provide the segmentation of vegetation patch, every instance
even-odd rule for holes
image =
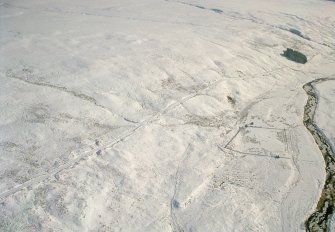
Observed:
[[[306,36],[298,30],[293,28],[290,28],[288,31],[298,36],[307,40],[310,40],[310,38]]]
[[[298,51],[292,50],[294,49],[287,48],[287,50],[283,52],[283,54],[282,55],[288,59],[295,62],[299,63],[304,64],[307,62],[307,57],[305,55]]]
[[[220,14],[224,12],[220,9],[216,9],[214,8],[210,10],[216,13],[219,13]]]

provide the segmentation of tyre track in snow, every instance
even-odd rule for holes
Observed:
[[[179,189],[181,176],[180,173],[180,169],[183,163],[185,162],[189,155],[189,151],[191,144],[192,143],[190,143],[185,150],[182,155],[181,160],[178,165],[175,175],[175,179],[173,196],[172,196],[170,204],[170,213],[173,230],[174,231],[180,232],[183,231],[182,226],[178,223],[178,219],[174,211],[179,208],[179,203],[176,199]]]
[[[207,84],[204,88],[194,92],[186,96],[179,101],[175,101],[170,104],[161,111],[146,119],[137,125],[136,127],[129,130],[117,137],[113,139],[111,143],[105,145],[100,147],[99,150],[93,149],[88,150],[81,153],[76,158],[53,169],[29,180],[12,188],[0,193],[0,202],[4,201],[7,197],[13,194],[26,188],[31,187],[52,177],[58,173],[64,170],[79,164],[79,162],[85,160],[88,156],[93,155],[102,150],[112,150],[115,145],[123,141],[135,133],[135,132],[159,119],[160,116],[175,108],[205,91],[215,86],[224,80],[224,78],[220,78]]]

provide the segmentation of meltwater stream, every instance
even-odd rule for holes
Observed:
[[[303,121],[305,126],[309,131],[312,135],[320,150],[324,158],[326,166],[326,178],[322,193],[316,208],[315,212],[305,221],[306,231],[310,232],[321,231],[328,231],[328,224],[332,216],[334,211],[335,197],[335,156],[334,151],[328,139],[321,129],[317,126],[314,120],[315,113],[318,106],[319,100],[319,96],[316,89],[314,85],[322,82],[331,80],[335,80],[334,78],[322,78],[306,83],[303,87],[306,92],[308,96],[307,102],[304,108],[304,117]]]

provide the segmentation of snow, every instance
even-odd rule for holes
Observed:
[[[330,80],[328,81],[323,82],[317,84],[316,87],[319,93],[319,106],[315,116],[315,120],[320,129],[323,131],[329,140],[329,141],[335,150],[335,126],[333,122],[335,121],[335,112],[334,114],[335,106],[335,80]]]
[[[328,1],[306,0],[292,0],[289,5],[277,0],[256,0],[251,4],[244,1],[157,1],[151,0],[99,1],[0,0],[0,200],[0,231],[271,231],[304,231],[304,222],[316,207],[325,179],[324,160],[318,148],[302,121],[307,96],[302,87],[304,83],[320,77],[334,77],[335,73],[335,3]],[[321,97],[316,121],[334,142],[334,80],[316,85]],[[297,64],[280,55],[287,47],[303,52],[309,59],[305,65]],[[308,40],[290,32],[291,27],[299,30]]]

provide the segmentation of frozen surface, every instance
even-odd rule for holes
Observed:
[[[245,1],[166,1],[150,0],[98,1],[0,0],[0,231],[284,231],[304,231],[304,220],[314,211],[323,185],[325,172],[323,159],[312,137],[302,123],[303,111],[307,96],[302,87],[304,83],[320,77],[335,77],[335,3],[328,1],[306,0],[293,0],[287,5],[278,0],[255,0],[252,4]],[[334,81],[321,84],[317,87],[322,97],[317,115],[317,122],[334,140]],[[305,65],[294,63],[279,55],[288,47],[301,51],[309,58]]]
[[[315,120],[317,123],[319,127],[325,134],[329,140],[333,148],[335,149],[335,94],[335,80],[330,80],[317,84],[316,87],[319,93],[319,106],[315,116]]]

